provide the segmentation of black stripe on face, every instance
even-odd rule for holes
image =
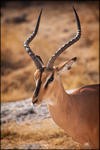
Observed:
[[[45,85],[45,90],[48,86],[50,82],[51,83],[54,79],[54,73],[53,73],[48,80]]]
[[[40,71],[40,77],[38,81],[37,86],[34,93],[34,97],[33,95],[34,98],[38,96],[42,82],[41,80],[42,74],[44,71],[43,67]]]

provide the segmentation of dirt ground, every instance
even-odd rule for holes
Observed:
[[[33,62],[26,52],[24,48],[24,42],[27,38],[33,32],[37,19],[39,13],[42,7],[43,9],[38,35],[30,45],[32,49],[36,54],[41,56],[45,64],[46,64],[51,55],[76,34],[77,30],[76,22],[74,13],[72,8],[74,4],[80,19],[82,28],[82,34],[81,39],[62,54],[60,55],[55,63],[55,65],[62,63],[64,61],[76,56],[79,58],[73,68],[62,76],[62,81],[65,89],[73,89],[88,84],[92,84],[99,83],[99,8],[98,1],[84,1],[80,2],[70,1],[48,1],[30,1],[32,0],[24,2],[11,1],[4,2],[1,9],[1,101],[4,102],[17,101],[26,98],[32,97],[35,86],[34,77],[34,73],[36,68]],[[50,122],[53,119],[47,119],[40,122],[36,121],[19,125],[14,122],[9,122],[2,125],[2,134],[1,138],[2,149],[11,148],[15,148],[19,145],[29,143],[40,143],[43,147],[48,148],[58,148],[79,149],[79,144],[74,141],[62,130]],[[50,133],[47,131],[51,131]]]

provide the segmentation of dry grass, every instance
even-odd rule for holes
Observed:
[[[1,71],[2,75],[1,82],[2,87],[1,90],[2,95],[1,98],[2,102],[18,100],[32,96],[35,85],[33,78],[35,69],[36,69],[32,61],[25,51],[23,44],[25,40],[30,34],[33,30],[41,7],[44,7],[40,26],[38,36],[34,40],[31,45],[32,49],[37,54],[41,56],[46,64],[50,56],[63,44],[67,41],[72,38],[73,35],[76,31],[76,23],[72,20],[74,20],[74,14],[72,8],[73,2],[59,3],[49,3],[44,2],[43,4],[37,4],[33,2],[35,4],[23,7],[23,4],[21,5],[9,2],[8,1],[7,8],[2,8],[1,29],[1,33],[2,37],[1,42],[1,64],[2,62]],[[70,51],[65,52],[57,59],[56,64],[60,63],[67,59],[77,56],[78,60],[76,64],[71,71],[67,72],[63,77],[63,82],[66,89],[76,88],[83,85],[88,84],[93,84],[99,82],[99,74],[98,76],[99,68],[98,70],[99,64],[99,60],[98,56],[99,50],[98,46],[99,32],[99,28],[98,17],[99,19],[98,3],[94,2],[86,3],[83,2],[75,5],[76,8],[80,17],[81,22],[82,26],[82,36],[79,42],[70,48]],[[24,13],[26,13],[28,22],[24,22],[19,24],[12,23],[6,23],[4,19],[11,19],[16,16],[20,16]]]
[[[94,84],[99,82],[99,15],[98,2],[89,2],[82,2],[78,3],[68,2],[58,2],[60,3],[55,2],[49,3],[45,2],[37,4],[37,2],[33,2],[29,7],[28,4],[26,6],[13,2],[7,2],[6,8],[2,8],[1,13],[2,14],[1,21],[1,70],[2,75],[1,78],[1,101],[3,102],[20,100],[24,98],[27,98],[32,96],[35,85],[33,78],[35,70],[36,69],[32,61],[25,51],[23,44],[26,39],[34,29],[38,14],[42,6],[43,9],[43,13],[40,26],[38,35],[31,45],[32,50],[38,55],[40,55],[46,64],[50,56],[62,45],[67,41],[71,39],[76,32],[76,22],[74,22],[74,14],[72,10],[73,4],[77,10],[80,17],[81,22],[82,26],[82,36],[79,42],[68,49],[70,50],[65,52],[57,59],[56,64],[58,64],[75,56],[77,56],[78,60],[76,64],[73,68],[62,76],[62,79],[65,89],[69,89],[76,88],[83,85],[88,84]],[[71,139],[72,138],[65,134],[63,130],[53,125],[49,119],[44,121],[36,122],[26,123],[19,125],[14,122],[10,122],[6,124],[2,124],[1,147],[3,149],[10,147],[16,147],[17,145],[29,143],[40,143],[46,146],[46,148],[58,148],[79,149],[79,145]],[[22,13],[27,13],[27,20],[30,22],[24,22],[19,24],[11,23],[6,23],[4,19],[12,19],[13,17],[24,14]]]
[[[2,137],[1,135],[1,140],[2,148],[17,147],[17,145],[29,143],[40,143],[42,145],[46,146],[46,148],[60,148],[79,149],[79,145],[78,143],[73,141],[71,137],[70,137],[61,129],[53,123],[51,119],[46,119],[42,121],[30,122],[32,123],[26,123],[19,125],[14,122],[13,121],[6,124],[3,124],[1,129]]]

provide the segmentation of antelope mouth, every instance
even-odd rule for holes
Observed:
[[[33,105],[37,103],[38,101],[38,99],[36,99],[32,102],[33,104]]]

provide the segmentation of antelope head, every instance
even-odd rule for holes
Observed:
[[[67,70],[71,69],[72,64],[77,60],[77,57],[75,57],[67,61],[60,65],[56,66],[54,66],[54,63],[58,56],[63,52],[69,47],[73,44],[78,41],[81,35],[81,28],[79,18],[77,13],[74,7],[73,9],[76,17],[77,23],[77,33],[75,37],[60,48],[56,51],[54,55],[50,58],[46,66],[44,66],[43,62],[40,56],[35,55],[32,51],[29,46],[29,43],[33,40],[36,35],[37,34],[40,22],[41,15],[42,13],[42,9],[40,12],[35,29],[34,31],[28,39],[24,42],[24,46],[27,52],[31,57],[33,60],[35,64],[37,69],[34,75],[35,80],[36,84],[36,89],[35,87],[34,93],[32,99],[33,104],[38,103],[36,104],[40,104],[43,100],[46,100],[51,97],[50,96],[53,90],[58,87],[57,86],[59,81],[59,75],[63,72]]]

